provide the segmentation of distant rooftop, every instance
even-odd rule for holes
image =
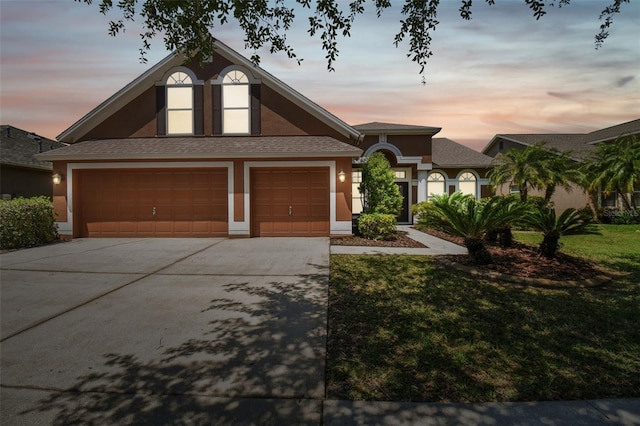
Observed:
[[[421,134],[434,135],[440,131],[441,127],[435,127],[414,125],[378,122],[372,122],[351,126],[356,130],[364,134],[374,134],[378,133],[393,134]]]
[[[67,145],[18,128],[10,125],[0,125],[0,164],[36,169],[47,170],[52,170],[52,164],[47,161],[41,161],[34,158],[34,155],[60,148]]]

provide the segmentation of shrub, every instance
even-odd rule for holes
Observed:
[[[375,152],[368,157],[361,167],[362,173],[362,181],[359,187],[360,192],[364,195],[364,213],[376,213],[391,214],[395,216],[401,214],[403,198],[395,181],[395,176],[389,162],[383,154],[379,152]]]
[[[429,226],[429,214],[433,211],[434,207],[433,203],[430,201],[425,201],[412,205],[411,210],[413,215],[417,217],[417,221],[419,225],[427,227]]]
[[[55,221],[55,215],[51,200],[46,197],[36,197],[28,199],[22,198],[0,201],[0,249],[31,247],[48,243],[59,237]]]
[[[358,220],[358,230],[361,236],[368,239],[378,240],[385,239],[390,239],[396,231],[396,218],[393,214],[371,213],[364,213],[366,214],[361,214]]]

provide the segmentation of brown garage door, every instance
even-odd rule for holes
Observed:
[[[227,185],[227,169],[105,169],[79,171],[79,191],[74,203],[80,214],[78,220],[81,236],[96,237],[196,237],[228,236]]]
[[[260,168],[251,170],[251,188],[252,236],[328,236],[330,231],[329,176],[329,168],[317,168],[295,169],[287,168],[265,169]]]

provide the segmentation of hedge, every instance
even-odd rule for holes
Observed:
[[[358,220],[358,230],[361,236],[368,239],[378,240],[391,238],[396,230],[396,216],[391,214],[373,213],[368,214],[361,214]]]
[[[59,238],[55,221],[55,215],[52,202],[49,198],[42,196],[31,198],[20,198],[9,200],[0,200],[0,249],[9,249],[31,247],[46,244]]]

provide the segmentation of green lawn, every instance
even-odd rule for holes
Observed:
[[[640,226],[611,226],[602,228],[602,235],[563,238],[565,252],[590,258],[621,272],[612,284],[604,288],[551,290],[532,288],[516,288],[509,285],[477,279],[441,266],[434,258],[414,256],[364,256],[332,255],[331,270],[327,379],[329,397],[372,400],[479,402],[578,399],[640,396],[640,230]],[[534,242],[540,236],[517,233],[518,239]]]

